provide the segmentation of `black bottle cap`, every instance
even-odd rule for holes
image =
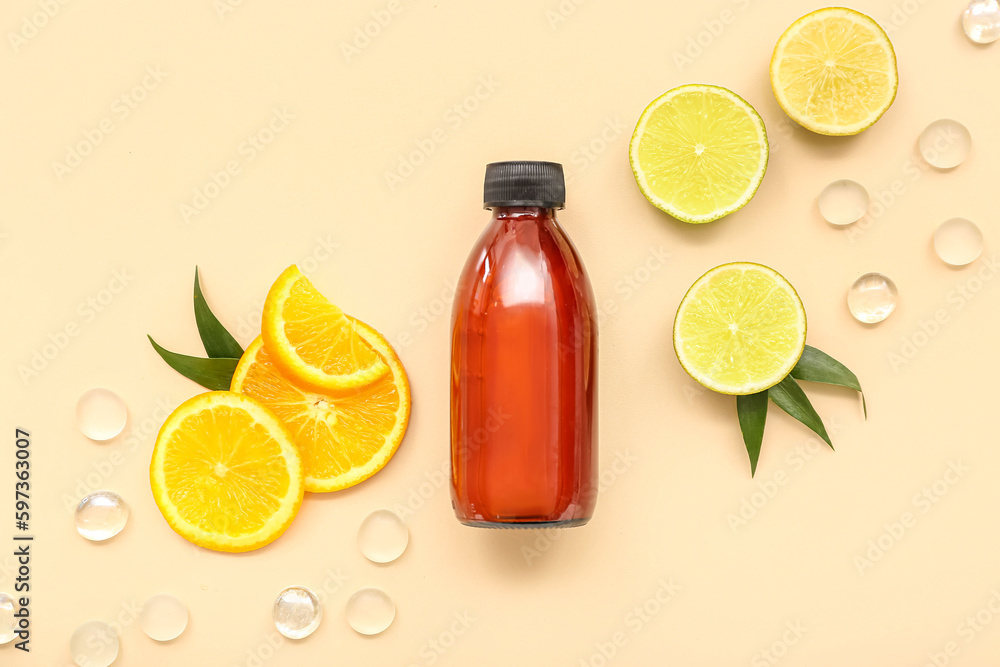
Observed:
[[[562,164],[540,161],[506,161],[487,164],[484,191],[484,208],[503,206],[526,206],[550,208],[563,208],[565,201],[565,184]]]

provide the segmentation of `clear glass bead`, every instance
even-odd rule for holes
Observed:
[[[105,388],[94,388],[86,392],[79,398],[76,409],[77,423],[82,433],[91,440],[100,441],[110,440],[120,434],[126,425],[128,413],[126,404],[115,392]]]
[[[119,495],[110,491],[98,491],[88,495],[81,500],[75,511],[75,519],[76,527],[81,536],[92,541],[102,541],[112,538],[122,531],[128,521],[129,513],[129,507]]]
[[[962,23],[964,32],[971,41],[980,44],[987,44],[1000,39],[1000,0],[972,0],[962,15]]]
[[[312,634],[318,627],[321,621],[323,609],[320,600],[312,590],[301,586],[294,586],[285,589],[280,593],[275,602],[272,613],[275,626],[282,635],[291,639],[302,639]]]
[[[895,309],[898,296],[898,292],[895,283],[882,273],[871,272],[858,278],[848,292],[848,306],[851,313],[858,321],[869,324],[881,322],[887,318]]]
[[[346,611],[348,623],[357,632],[364,635],[373,635],[381,633],[389,627],[395,618],[395,605],[389,596],[383,591],[373,588],[365,588],[354,593],[348,601]]]
[[[377,510],[366,517],[359,528],[358,539],[358,545],[364,556],[373,562],[380,563],[386,563],[396,560],[406,549],[409,536],[407,528],[401,519],[393,512],[386,510]]]
[[[163,642],[170,641],[180,636],[187,627],[189,616],[187,607],[178,599],[169,595],[161,594],[148,599],[142,609],[139,620],[143,632],[152,639]]]

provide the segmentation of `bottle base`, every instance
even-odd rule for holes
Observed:
[[[589,522],[590,517],[564,520],[544,521],[492,521],[465,519],[458,518],[463,525],[480,528],[503,529],[534,529],[557,528],[570,528],[584,525]]]

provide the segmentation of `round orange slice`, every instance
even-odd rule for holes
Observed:
[[[384,361],[390,372],[370,384],[354,389],[337,392],[316,392],[289,375],[278,365],[262,335],[247,348],[234,373],[231,389],[251,397],[269,408],[286,425],[304,458],[306,491],[315,492],[337,491],[357,484],[383,468],[396,451],[406,430],[410,411],[410,392],[406,374],[400,361],[388,341],[372,328],[360,321],[349,318],[354,330]]]
[[[376,381],[388,372],[388,367],[379,354],[357,331],[355,321],[349,318],[317,290],[294,264],[284,271],[271,287],[266,299],[262,316],[262,335],[272,359],[288,377],[319,392],[355,389]]]
[[[242,552],[259,548],[273,541],[285,531],[298,511],[304,495],[303,465],[299,452],[286,428],[268,409],[244,395],[223,390],[198,395],[182,404],[167,418],[157,437],[150,467],[150,481],[155,502],[171,528],[187,540],[205,548],[229,552]]]

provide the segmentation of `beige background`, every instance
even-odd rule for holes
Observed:
[[[68,2],[47,19],[35,0],[8,0],[3,13],[0,197],[0,278],[5,316],[0,468],[0,591],[13,589],[13,429],[28,428],[33,436],[32,654],[0,646],[0,665],[69,665],[68,636],[90,618],[121,622],[121,665],[652,665],[923,665],[931,658],[969,667],[991,665],[1000,651],[1000,622],[987,605],[1000,588],[994,508],[1000,505],[1000,451],[995,444],[998,302],[995,266],[999,132],[995,114],[1000,46],[976,47],[960,33],[961,2],[866,0],[854,4],[888,28],[899,58],[900,88],[895,104],[875,127],[854,139],[822,138],[799,129],[780,112],[767,83],[770,49],[786,25],[818,5],[803,1],[715,0],[704,3],[413,0],[335,3],[188,0],[166,3]],[[192,268],[200,264],[209,301],[244,344],[255,336],[262,299],[275,275],[295,261],[344,309],[372,323],[393,341],[410,373],[415,402],[409,433],[385,471],[353,490],[307,500],[290,531],[270,548],[239,557],[200,551],[171,532],[152,503],[146,468],[163,413],[199,390],[157,359],[144,334],[178,351],[200,352],[191,309]],[[602,307],[600,405],[603,490],[589,526],[558,533],[481,531],[461,526],[453,517],[442,473],[448,450],[447,367],[451,285],[489,214],[480,209],[483,166],[491,160],[561,160],[572,177],[563,222],[584,257]],[[784,414],[772,410],[756,480],[750,478],[731,399],[701,391],[681,370],[669,345],[673,312],[688,284],[710,267],[736,259],[763,262],[781,271],[802,294],[809,318],[809,340],[855,369],[868,393],[870,417],[865,423],[857,397],[843,389],[807,387],[836,440],[834,454]],[[654,210],[636,189],[627,161],[627,139],[644,105],[667,89],[686,82],[720,83],[747,98],[766,120],[773,151],[763,186],[747,208],[711,226],[687,227]],[[307,641],[278,641],[269,614],[277,591],[294,583],[328,590],[324,623]],[[87,543],[74,532],[70,508],[84,491],[114,489],[129,501],[133,515],[124,533],[104,545]],[[130,406],[130,427],[109,445],[89,442],[74,427],[75,400],[92,385],[114,388]],[[968,162],[947,174],[927,168],[914,153],[920,129],[939,116],[961,119],[975,138]],[[399,562],[380,567],[363,560],[354,540],[362,517],[380,507],[404,513],[412,542]],[[826,182],[843,177],[858,179],[887,204],[853,228],[837,229],[820,220],[814,199]],[[891,319],[872,328],[851,320],[844,297],[854,278],[871,269],[887,272],[899,285],[901,302]],[[983,260],[957,271],[938,261],[929,242],[937,224],[957,214],[976,220],[987,238]],[[179,640],[160,646],[142,635],[133,610],[160,591],[177,595],[190,607],[190,627]],[[343,606],[353,590],[380,586],[398,602],[396,622],[381,637],[361,638],[346,625]],[[18,369],[68,326],[77,332],[36,375],[23,380]],[[344,54],[359,30],[390,7],[397,11],[362,50]],[[89,135],[101,140],[70,172],[53,167]],[[386,178],[421,145],[434,151],[392,186]],[[205,187],[214,198],[187,222],[183,211]],[[232,160],[238,172],[218,191],[209,184]],[[885,555],[868,566],[860,561],[880,539]],[[889,529],[908,511],[914,519],[898,538]],[[117,294],[107,290],[117,270],[128,278]],[[944,480],[952,462],[968,469]],[[260,133],[260,151],[243,143]]]

